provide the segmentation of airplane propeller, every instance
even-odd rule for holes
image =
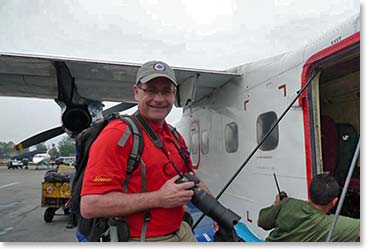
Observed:
[[[120,103],[115,105],[105,110],[103,110],[102,114],[104,118],[105,118],[114,113],[120,112],[131,108],[137,105],[133,103],[120,102],[122,103]]]
[[[19,151],[48,140],[64,133],[68,130],[75,134],[75,135],[86,128],[90,126],[90,114],[88,114],[86,110],[76,107],[70,108],[65,111],[62,117],[63,125],[58,127],[53,128],[37,134],[29,138],[24,140],[16,145],[12,149],[15,151]],[[131,103],[126,103],[122,102],[107,109],[102,112],[103,117],[105,118],[114,113],[123,111],[132,107],[137,104]]]

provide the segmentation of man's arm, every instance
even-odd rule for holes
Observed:
[[[337,222],[336,226],[332,234],[331,241],[332,242],[356,242],[360,241],[360,220],[340,215]],[[334,215],[330,217],[334,218]]]
[[[178,179],[178,175],[169,180],[157,191],[145,193],[127,193],[115,191],[104,194],[92,195],[86,195],[81,197],[81,215],[85,218],[107,217],[124,216],[143,211],[144,210],[154,208],[171,208],[184,205],[191,200],[193,194],[193,190],[187,190],[193,187],[194,183],[190,182],[178,184],[174,183]]]
[[[269,207],[261,209],[259,213],[258,224],[258,226],[263,228],[265,230],[269,230],[274,228],[275,226],[276,219],[281,208],[280,205],[280,200],[279,193],[276,197],[276,199],[273,205]]]

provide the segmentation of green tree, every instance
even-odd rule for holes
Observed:
[[[37,151],[47,151],[47,145],[46,147],[45,143],[40,143],[36,145]]]
[[[48,151],[48,153],[53,161],[55,159],[58,157],[58,151],[55,145],[56,144],[52,144],[52,148]]]
[[[9,157],[15,153],[12,150],[12,148],[15,144],[14,143],[10,141],[11,142],[0,142],[0,159],[10,158]]]
[[[69,156],[74,155],[76,154],[75,141],[70,137],[69,136],[65,136],[59,143],[58,145],[60,154],[60,156]]]

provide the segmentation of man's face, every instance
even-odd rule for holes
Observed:
[[[141,114],[152,121],[160,123],[164,121],[167,116],[172,108],[175,99],[176,89],[172,82],[168,79],[163,77],[159,77],[152,80],[144,84],[140,83],[134,86],[134,96],[138,103],[138,107]]]

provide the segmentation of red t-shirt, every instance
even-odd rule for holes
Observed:
[[[124,147],[119,146],[118,142],[127,128],[127,124],[120,120],[116,120],[108,124],[94,142],[90,149],[89,158],[82,186],[81,196],[95,194],[104,194],[113,191],[118,191],[123,192],[122,184],[125,181],[127,160],[131,150],[133,135],[130,136]],[[144,144],[144,149],[142,155],[142,159],[146,166],[146,192],[150,192],[158,190],[166,181],[177,174],[173,167],[161,149],[157,148],[146,133],[142,128]],[[162,236],[173,232],[179,229],[183,216],[184,208],[181,206],[173,208],[160,208],[150,209],[151,219],[148,223],[146,235],[148,237]],[[167,124],[165,122],[162,129],[154,123],[148,121],[153,129],[162,141],[167,152],[178,168],[183,173],[188,171],[184,162],[174,144],[177,141],[171,132]],[[144,212],[139,212],[127,217],[130,230],[131,237],[140,237],[142,226],[144,222]],[[128,193],[142,193],[141,172],[141,162],[138,167],[132,174],[128,184]],[[186,146],[181,136],[181,144]],[[189,166],[192,170],[191,160]]]

